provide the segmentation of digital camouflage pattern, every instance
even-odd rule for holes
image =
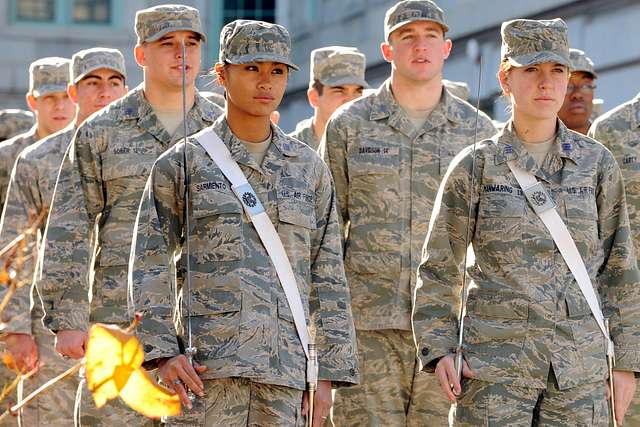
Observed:
[[[594,122],[589,131],[589,136],[604,144],[613,154],[621,170],[624,180],[628,212],[635,250],[636,258],[640,252],[640,148],[638,144],[640,140],[640,94],[636,97],[601,116]],[[638,390],[625,418],[626,423],[630,425],[640,425],[640,390]]]
[[[196,398],[193,408],[189,413],[182,416],[168,418],[165,426],[170,427],[205,427],[254,426],[280,426],[303,427],[305,418],[301,414],[302,391],[293,388],[259,383],[245,378],[223,378],[225,379],[204,380],[205,398]]]
[[[467,102],[469,98],[469,85],[465,82],[452,81],[444,79],[443,78],[442,82],[445,87],[450,93],[459,98]]]
[[[68,58],[52,57],[47,57],[37,60],[30,64],[29,71],[30,78],[29,83],[29,93],[37,98],[49,94],[59,92],[66,92],[70,76],[70,66],[71,62]]]
[[[445,33],[450,29],[445,22],[444,11],[434,2],[430,0],[402,0],[386,11],[384,32],[385,40],[388,41],[391,33],[401,27],[412,22],[419,21],[430,21],[441,25]]]
[[[569,56],[568,29],[566,23],[561,19],[557,18],[552,20],[539,20],[517,19],[503,22],[501,29],[502,40],[501,51],[501,57],[502,61],[508,60],[514,67],[521,67],[548,62],[554,62],[569,66],[570,62]]]
[[[4,141],[17,135],[25,132],[31,128],[35,123],[35,118],[34,114],[28,111],[17,109],[7,109],[3,110],[0,110],[0,142]]]
[[[578,49],[570,48],[570,72],[582,72],[589,73],[594,79],[598,78],[594,65],[593,61],[588,57],[584,51]]]
[[[637,285],[640,278],[632,243],[621,172],[611,153],[600,144],[568,129],[558,120],[558,137],[540,168],[517,138],[511,121],[501,134],[476,146],[475,186],[471,188],[472,151],[470,146],[454,159],[439,191],[421,264],[415,296],[413,324],[422,364],[427,369],[457,346],[458,336],[458,313],[468,216],[475,263],[467,269],[475,285],[469,288],[464,331],[464,355],[477,380],[520,387],[545,389],[552,368],[560,391],[603,381],[608,375],[604,339],[585,299],[547,229],[527,202],[507,164],[510,160],[536,176],[556,203],[558,212],[567,225],[598,292],[605,317],[609,319],[616,358],[616,370],[640,371],[640,290]]]
[[[294,64],[291,58],[291,41],[289,33],[286,28],[280,25],[259,21],[238,19],[224,26],[221,31],[220,38],[219,63],[242,64],[252,62],[275,62],[284,64],[295,70],[299,70],[298,66]]]
[[[38,140],[37,127],[35,124],[31,129],[24,133],[15,136],[5,141],[0,143],[0,211],[2,211],[5,203],[11,173],[16,159],[22,150],[34,143]]]
[[[226,107],[226,101],[223,95],[217,92],[213,91],[208,91],[204,92],[200,92],[201,96],[220,107],[223,109]]]
[[[126,70],[124,57],[120,51],[116,49],[105,48],[101,47],[97,47],[79,51],[72,56],[72,72],[70,80],[74,83],[78,82],[91,72],[100,69],[104,68],[113,70],[119,73],[126,79]]]
[[[443,90],[441,99],[421,130],[416,129],[391,93],[389,79],[373,95],[357,99],[338,110],[329,121],[320,149],[332,171],[336,189],[339,216],[345,241],[345,268],[350,289],[356,329],[368,330],[391,329],[411,330],[411,290],[415,283],[422,247],[427,231],[428,220],[439,184],[450,162],[459,151],[473,143],[476,111],[472,106]],[[484,139],[493,135],[495,130],[488,116],[479,112],[478,139]]]
[[[421,129],[416,129],[391,93],[390,79],[371,95],[360,98],[342,107],[330,119],[320,149],[332,172],[336,188],[339,217],[345,242],[345,268],[350,289],[356,331],[382,331],[392,335],[395,330],[411,332],[411,293],[416,281],[416,273],[431,211],[439,184],[450,162],[459,151],[474,142],[476,110],[466,102],[452,96],[444,88],[440,100]],[[397,349],[402,355],[414,354],[410,361],[391,358],[378,352],[360,355],[366,359],[363,368],[363,381],[352,390],[338,390],[333,412],[336,425],[350,424],[352,419],[360,419],[348,410],[342,411],[341,407],[360,408],[362,417],[390,417],[382,412],[392,403],[386,390],[393,387],[389,382],[386,387],[377,389],[379,400],[389,400],[384,405],[366,406],[367,389],[378,385],[366,385],[367,378],[374,378],[377,367],[404,372],[404,378],[397,378],[393,384],[412,384],[400,397],[406,402],[394,413],[398,416],[390,425],[405,425],[411,414],[411,424],[446,423],[445,418],[449,404],[439,392],[435,376],[424,373],[414,375],[416,369],[405,369],[406,364],[416,367],[415,345],[412,341],[402,341],[407,347]],[[480,111],[478,118],[478,138],[484,139],[493,135],[495,130],[489,118]],[[411,412],[411,402],[428,402],[423,411]],[[438,422],[433,419],[433,413],[439,413],[441,418]],[[340,419],[340,413],[349,415]]]
[[[182,237],[184,200],[183,145],[177,145],[159,158],[151,172],[138,213],[135,247],[131,262],[131,291],[136,302],[135,309],[144,313],[137,332],[143,343],[147,361],[181,354],[179,340],[186,344],[186,297],[191,299],[192,336],[198,362],[210,368],[200,376],[205,379],[241,377],[257,382],[305,390],[306,358],[294,324],[292,314],[270,258],[229,182],[201,146],[192,139],[188,146],[191,204],[190,258],[192,295],[174,281],[175,272],[181,277],[185,269]],[[221,116],[212,128],[230,150],[233,159],[237,161],[277,229],[292,266],[307,318],[315,335],[318,348],[319,380],[332,380],[338,386],[356,382],[358,378],[355,337],[350,307],[350,298],[342,264],[342,253],[334,193],[328,168],[313,150],[286,135],[272,124],[272,140],[262,165],[258,165],[240,140],[232,134],[225,118]]]
[[[317,150],[320,144],[321,138],[316,136],[313,125],[313,116],[302,121],[297,124],[295,130],[288,135],[306,144],[313,149]]]
[[[62,163],[47,229],[41,288],[47,309],[46,326],[52,330],[73,329],[87,330],[87,321],[121,324],[128,323],[126,289],[128,260],[135,217],[146,180],[153,164],[159,155],[182,138],[182,125],[172,137],[161,125],[139,86],[124,97],[101,110],[80,126]],[[221,113],[218,107],[196,94],[194,105],[187,114],[187,133],[192,134],[210,124]],[[91,287],[93,292],[90,310],[88,291]],[[95,252],[96,256],[93,266],[90,261]]]
[[[357,85],[367,89],[369,86],[365,80],[366,58],[356,47],[332,46],[312,50],[310,57],[310,81],[318,80],[325,86]]]
[[[542,390],[536,388],[520,387],[507,384],[463,379],[462,390],[455,413],[455,427],[463,427],[494,426],[492,425],[509,426],[582,427],[582,426],[609,427],[609,409],[605,398],[605,382],[599,381],[560,391],[554,376],[550,374],[546,389]],[[625,426],[629,422],[625,416]]]
[[[166,34],[177,31],[192,31],[198,34],[202,40],[206,42],[206,35],[202,27],[199,11],[192,7],[176,4],[166,4],[136,11],[135,24],[135,29],[138,45],[147,42],[152,42],[158,40]]]

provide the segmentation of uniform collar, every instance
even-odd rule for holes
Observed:
[[[380,86],[372,96],[372,104],[370,114],[370,120],[374,121],[379,120],[388,119],[389,125],[409,137],[417,136],[416,132],[420,133],[446,124],[450,122],[458,123],[461,119],[461,109],[459,105],[460,101],[453,98],[443,86],[441,98],[438,103],[421,129],[417,131],[393,95],[391,85],[391,79],[389,78]]]
[[[557,120],[557,136],[549,153],[543,164],[539,167],[533,157],[530,155],[517,136],[511,119],[496,137],[496,145],[495,164],[498,165],[513,160],[517,166],[533,174],[539,178],[547,180],[565,166],[570,165],[569,169],[578,165],[580,157],[579,144],[579,138],[576,138],[576,134],[568,129],[560,120]],[[563,161],[565,159],[569,160],[570,162]]]

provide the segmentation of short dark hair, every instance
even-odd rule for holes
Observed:
[[[321,97],[322,96],[324,87],[324,84],[321,83],[320,80],[316,79],[314,79],[312,83],[311,88],[315,89],[318,93]]]

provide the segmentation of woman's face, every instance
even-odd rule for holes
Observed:
[[[569,77],[568,68],[562,64],[549,62],[528,66],[511,68],[508,72],[500,71],[500,83],[505,94],[510,98],[514,113],[522,118],[526,117],[537,120],[555,119],[564,101]]]
[[[272,62],[255,62],[246,64],[227,64],[218,74],[220,83],[225,87],[229,111],[234,110],[253,117],[268,117],[279,105],[283,97],[287,85],[288,67],[282,63]]]

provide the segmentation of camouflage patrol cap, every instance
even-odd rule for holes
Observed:
[[[140,10],[136,12],[135,23],[135,31],[138,38],[138,44],[155,41],[167,34],[176,31],[192,31],[200,35],[201,39],[206,42],[206,36],[202,28],[199,12],[197,9],[188,6],[175,4],[167,4]]]
[[[7,109],[3,110],[0,110],[0,141],[3,141],[28,130],[32,127],[35,122],[34,114],[25,110],[15,109]]]
[[[71,79],[72,83],[76,83],[84,78],[89,73],[98,69],[105,68],[110,69],[119,73],[126,79],[126,73],[124,57],[120,51],[116,49],[105,48],[101,47],[97,47],[79,51],[72,56],[72,66]]]
[[[554,62],[569,66],[569,53],[568,30],[566,23],[560,18],[551,20],[537,20],[519,19],[503,22],[501,30],[502,36],[501,57],[503,61],[508,60],[514,67],[520,67],[548,62]]]
[[[570,70],[573,72],[582,72],[586,73],[591,74],[594,79],[597,79],[598,75],[595,71],[594,63],[582,50],[571,48],[570,51]]]
[[[223,63],[240,64],[255,62],[266,62],[270,61],[284,64],[293,69],[299,70],[298,66],[294,64],[291,58],[291,41],[289,33],[286,28],[280,25],[254,20],[236,20],[222,27],[220,38],[219,62]]]
[[[33,62],[29,68],[30,79],[29,86],[29,91],[35,98],[48,94],[58,92],[66,92],[70,74],[70,66],[71,62],[68,58],[54,57],[46,57]]]
[[[385,40],[389,41],[389,37],[392,32],[405,25],[415,21],[429,21],[434,22],[440,25],[445,33],[449,30],[444,18],[444,11],[434,2],[430,0],[404,0],[399,2],[388,10],[385,15]]]
[[[313,50],[311,53],[311,68],[310,73],[311,81],[317,80],[324,85],[329,86],[338,86],[348,84],[358,85],[364,88],[368,87],[365,77],[366,61],[365,55],[353,47],[331,46]]]

